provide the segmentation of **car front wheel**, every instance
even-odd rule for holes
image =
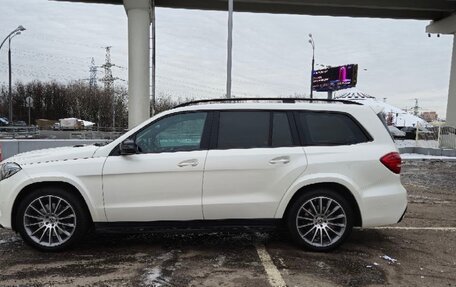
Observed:
[[[351,231],[353,226],[353,212],[351,207],[347,200],[339,194],[331,190],[319,189],[303,193],[294,201],[288,214],[287,222],[289,230],[295,242],[308,249],[314,251],[326,251],[331,250],[337,247],[347,238]]]
[[[21,200],[16,217],[16,225],[17,229],[24,241],[33,247],[45,251],[58,251],[66,249],[81,239],[85,234],[88,228],[89,219],[86,210],[78,197],[64,189],[53,187],[46,187],[34,191],[27,195]]]

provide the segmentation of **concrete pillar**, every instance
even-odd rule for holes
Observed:
[[[451,65],[450,76],[449,86],[449,90],[446,115],[447,125],[454,127],[456,127],[456,35],[454,35],[453,38],[453,45]]]
[[[150,59],[150,42],[151,4],[150,0],[122,0],[128,17],[128,66],[129,70],[128,79],[128,93],[129,97],[128,104],[128,122],[129,130],[150,117],[149,85],[150,81],[150,71],[149,67]]]
[[[426,33],[433,34],[444,34],[453,35],[453,46],[451,66],[449,88],[448,98],[447,105],[447,111],[446,115],[447,125],[451,126],[456,127],[456,13],[437,21],[432,21],[426,28]]]

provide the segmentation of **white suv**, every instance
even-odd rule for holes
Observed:
[[[170,228],[201,229],[252,227],[263,228],[285,226],[298,244],[312,250],[323,251],[335,248],[347,238],[353,226],[366,227],[398,223],[405,212],[407,204],[406,191],[400,183],[401,158],[387,130],[373,108],[344,101],[329,101],[325,103],[307,103],[302,99],[280,100],[273,102],[243,102],[216,100],[191,102],[155,116],[108,144],[49,149],[23,153],[1,162],[0,187],[0,226],[17,231],[28,244],[42,250],[61,250],[81,240],[87,231],[93,228],[104,231],[162,231]]]

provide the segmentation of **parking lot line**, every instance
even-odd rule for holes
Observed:
[[[381,229],[400,230],[426,230],[445,231],[456,231],[456,227],[409,227],[391,226],[385,226],[381,227],[377,227],[361,228],[364,229]]]
[[[264,245],[255,245],[259,257],[264,268],[267,274],[269,283],[273,287],[285,287],[287,286],[280,272],[274,264],[271,258]]]

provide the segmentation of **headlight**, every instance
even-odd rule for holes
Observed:
[[[0,169],[0,181],[10,177],[15,174],[22,169],[21,168],[17,163],[9,162],[7,162],[2,165]]]

